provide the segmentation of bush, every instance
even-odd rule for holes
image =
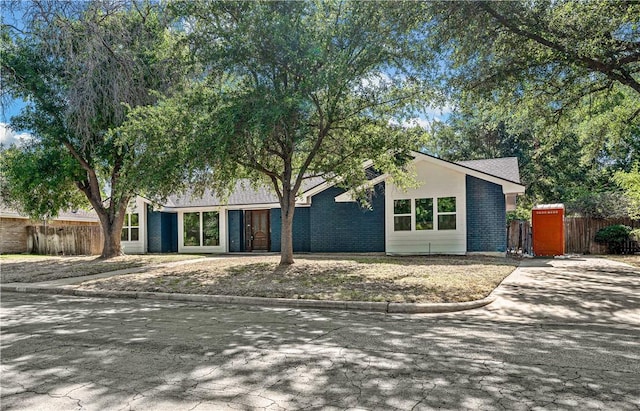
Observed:
[[[628,240],[631,232],[631,227],[620,224],[616,225],[612,225],[598,230],[595,236],[595,241],[599,243],[603,243],[607,245],[609,254],[621,254],[624,242]]]

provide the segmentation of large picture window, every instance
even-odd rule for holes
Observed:
[[[219,212],[189,212],[183,214],[183,242],[184,246],[217,246],[220,244],[219,237]]]
[[[121,234],[121,241],[139,241],[139,213],[126,213]]]
[[[411,201],[408,199],[403,199],[399,200],[394,200],[394,231],[411,231]]]
[[[456,230],[456,197],[443,197],[437,199],[438,219],[438,230]]]

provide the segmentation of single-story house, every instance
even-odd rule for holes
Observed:
[[[293,226],[293,252],[377,252],[397,255],[408,254],[477,254],[506,255],[506,210],[515,209],[516,195],[524,193],[525,188],[520,182],[517,159],[512,157],[454,163],[416,152],[411,164],[419,186],[405,190],[396,187],[387,175],[375,175],[368,182],[374,188],[370,209],[363,208],[355,201],[350,192],[322,179],[308,180],[297,200]],[[240,183],[225,201],[206,191],[202,197],[172,196],[162,207],[154,209],[148,201],[140,197],[126,218],[123,230],[123,245],[126,253],[165,252],[193,253],[280,252],[281,226],[281,212],[277,197],[266,188],[254,189]]]

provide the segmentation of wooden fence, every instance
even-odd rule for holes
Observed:
[[[28,252],[35,254],[52,255],[92,255],[101,254],[103,246],[103,236],[101,226],[64,226],[54,227],[42,225],[27,227],[28,235]]]
[[[633,229],[640,228],[640,220],[632,220],[628,218],[606,219],[601,219],[577,217],[567,217],[564,224],[565,228],[565,252],[569,254],[607,254],[607,248],[605,244],[596,243],[594,239],[597,231],[610,225],[623,224],[632,227]],[[510,222],[507,232],[508,249],[512,252],[521,252],[527,254],[532,254],[532,228],[529,221],[515,220]],[[628,242],[624,247],[629,251],[632,246],[632,242]]]

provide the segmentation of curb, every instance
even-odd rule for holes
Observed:
[[[307,308],[335,310],[364,311],[372,312],[413,314],[426,313],[444,313],[468,310],[478,308],[489,304],[496,300],[496,296],[492,293],[483,299],[457,303],[405,303],[350,301],[334,301],[303,299],[253,297],[218,295],[192,294],[150,292],[86,290],[68,287],[40,287],[31,285],[1,285],[0,292],[7,292],[68,295],[83,297],[118,298],[160,300],[187,302],[200,302],[218,304],[233,304],[268,307]]]

